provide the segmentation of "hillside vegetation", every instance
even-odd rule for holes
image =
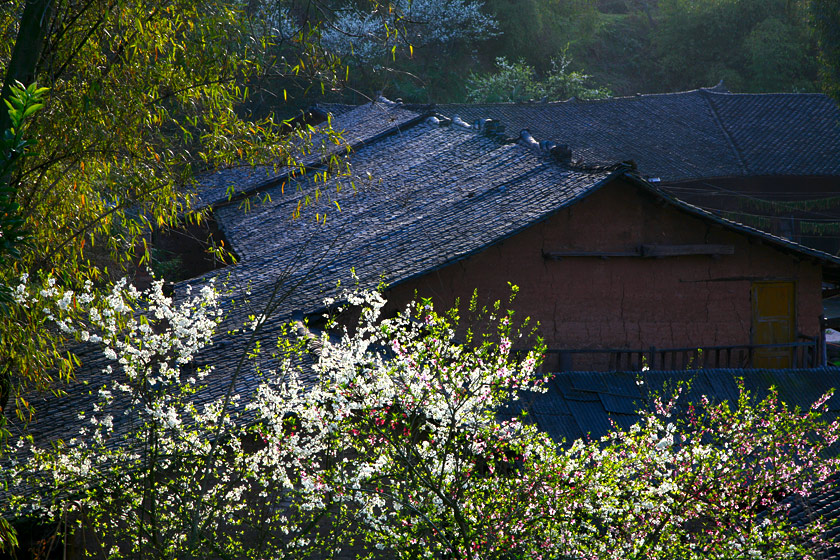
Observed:
[[[810,92],[821,91],[818,42],[819,11],[832,12],[815,0],[489,0],[467,4],[489,17],[477,23],[473,16],[460,32],[423,41],[434,29],[454,27],[446,19],[460,17],[457,11],[435,14],[436,20],[408,16],[410,31],[377,57],[367,48],[365,58],[347,52],[350,64],[349,87],[341,93],[341,100],[361,101],[365,96],[381,90],[388,96],[416,102],[524,100],[527,92],[543,92],[551,100],[567,96],[622,95],[676,91],[712,86],[723,80],[732,92]],[[506,84],[508,96],[486,86],[488,79]],[[560,81],[578,85],[567,90],[549,86]],[[511,76],[511,67],[520,69],[514,80]]]

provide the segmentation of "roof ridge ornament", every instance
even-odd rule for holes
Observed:
[[[454,115],[452,118],[452,124],[468,129],[472,129],[472,125],[471,125],[462,119],[461,119],[459,115]]]
[[[533,150],[533,151],[550,155],[556,162],[566,165],[571,165],[579,163],[572,161],[572,150],[568,144],[556,144],[555,142],[546,140],[538,141],[533,137],[528,129],[524,129],[520,132],[520,136],[517,143]]]
[[[380,93],[372,100],[372,103],[378,103],[389,106],[393,107],[402,106],[402,100],[400,99],[393,101],[385,97]]]
[[[561,163],[570,164],[572,163],[572,150],[568,144],[561,144],[559,145],[553,145],[549,150],[549,152],[553,158],[557,161]]]
[[[722,77],[721,80],[713,87],[707,89],[708,91],[718,93],[731,93],[725,84]]]
[[[506,139],[505,132],[505,125],[497,119],[487,118],[478,119],[474,122],[473,126],[477,131],[481,132],[490,137],[500,139]]]
[[[529,129],[524,129],[520,131],[519,141],[518,139],[517,143],[519,144],[537,151],[541,150],[540,149],[540,144],[534,138],[530,133]]]

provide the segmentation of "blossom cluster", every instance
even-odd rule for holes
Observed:
[[[220,434],[237,431],[234,420],[239,405],[237,396],[213,399],[204,394],[212,366],[195,367],[194,356],[211,342],[222,315],[215,286],[211,282],[194,295],[188,292],[179,303],[164,294],[162,280],[142,294],[124,280],[116,283],[108,294],[97,295],[89,284],[77,292],[59,288],[55,281],[48,281],[45,288],[32,291],[25,278],[14,292],[18,305],[36,306],[79,343],[98,347],[102,369],[98,375],[88,372],[86,396],[82,385],[72,392],[80,407],[77,418],[66,421],[77,429],[63,440],[31,443],[27,437],[11,442],[4,476],[11,491],[6,497],[19,515],[32,515],[55,520],[75,520],[113,543],[105,557],[132,557],[150,548],[174,554],[188,539],[201,540],[186,528],[196,519],[213,519],[215,528],[235,514],[237,502],[226,497],[245,490],[240,481],[214,480],[219,473],[213,462],[239,448],[240,437],[229,440],[223,454],[219,446]],[[60,314],[72,306],[73,316]],[[148,508],[153,507],[156,515],[149,516]]]

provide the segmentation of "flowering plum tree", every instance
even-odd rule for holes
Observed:
[[[538,390],[541,382],[535,374],[540,349],[516,358],[512,353],[513,333],[510,314],[495,319],[495,341],[466,332],[464,344],[456,344],[455,313],[445,316],[434,313],[429,303],[411,306],[395,319],[379,320],[384,299],[369,293],[366,300],[351,297],[349,302],[363,306],[360,325],[352,335],[345,331],[337,343],[324,336],[318,363],[319,383],[306,389],[292,370],[288,384],[262,387],[254,404],[267,445],[261,452],[266,461],[277,460],[271,470],[289,479],[301,477],[294,503],[304,508],[316,506],[332,510],[332,515],[347,516],[346,522],[358,528],[367,541],[385,546],[404,557],[470,556],[474,544],[483,540],[496,522],[481,513],[486,497],[511,470],[539,433],[517,421],[497,422],[496,413],[522,390]],[[283,464],[283,457],[296,457],[292,473]]]
[[[652,407],[631,430],[615,430],[599,440],[580,440],[561,447],[509,407],[524,391],[543,391],[545,377],[536,372],[542,348],[516,353],[522,330],[513,328],[513,315],[494,308],[480,333],[460,326],[458,313],[437,314],[428,301],[412,304],[394,318],[382,318],[383,299],[377,293],[348,293],[344,303],[361,313],[352,329],[331,322],[321,337],[292,337],[288,328],[275,359],[258,364],[264,380],[251,394],[235,395],[233,379],[227,392],[218,397],[219,372],[192,366],[196,353],[211,342],[220,318],[219,301],[212,285],[176,304],[161,293],[159,284],[143,295],[121,283],[106,298],[51,287],[34,292],[22,283],[14,293],[20,303],[43,309],[61,330],[85,342],[99,344],[112,366],[105,367],[103,386],[91,386],[95,405],[83,415],[81,430],[66,441],[39,448],[22,439],[5,460],[15,465],[2,471],[10,490],[6,495],[19,513],[31,512],[61,523],[75,523],[96,536],[93,553],[107,557],[300,557],[338,554],[349,545],[384,549],[397,558],[791,558],[821,546],[820,523],[795,528],[787,513],[794,500],[807,497],[836,470],[837,460],[822,458],[840,434],[839,425],[820,420],[830,394],[806,410],[790,409],[772,393],[760,402],[743,390],[736,404],[701,401],[686,407],[680,392],[651,399]],[[67,322],[62,311],[71,306],[83,307],[85,321]]]
[[[495,19],[481,11],[484,2],[476,1],[454,0],[443,2],[432,0],[398,0],[389,4],[384,4],[373,10],[361,10],[357,7],[350,7],[336,13],[334,20],[322,32],[322,45],[345,58],[355,57],[362,62],[370,63],[394,53],[398,48],[411,52],[412,48],[428,46],[442,47],[457,41],[473,42],[497,35]]]

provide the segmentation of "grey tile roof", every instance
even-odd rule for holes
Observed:
[[[345,106],[331,106],[328,112],[318,111],[326,117],[327,113],[331,115],[331,120],[314,127],[314,134],[307,141],[292,139],[299,168],[279,167],[268,165],[255,167],[246,164],[206,174],[199,178],[196,193],[198,197],[197,207],[225,203],[230,198],[240,198],[245,194],[269,187],[293,174],[300,174],[302,170],[320,165],[333,156],[344,158],[349,151],[410,124],[413,119],[421,118],[420,114],[406,110],[403,106],[383,98],[379,98],[363,105],[353,107]],[[341,136],[336,143],[325,132],[330,125]]]
[[[657,94],[589,101],[572,100],[563,102],[515,104],[446,104],[437,106],[437,110],[448,116],[457,115],[469,122],[479,118],[495,118],[505,123],[509,134],[516,135],[522,129],[529,129],[535,137],[569,145],[575,156],[592,163],[634,160],[643,175],[671,182],[708,178],[765,175],[840,175],[840,109],[832,100],[821,94],[730,94],[714,88],[667,94]]]
[[[610,421],[631,425],[639,419],[638,411],[648,408],[648,395],[662,391],[666,384],[673,389],[680,382],[690,383],[690,389],[683,398],[687,402],[697,402],[703,394],[714,400],[734,402],[739,396],[738,379],[743,379],[745,387],[760,398],[766,396],[771,385],[777,387],[780,401],[806,409],[829,390],[840,386],[840,367],[800,370],[757,369],[753,370],[725,369],[631,372],[561,372],[552,375],[547,393],[527,393],[517,406],[517,410],[525,410],[530,418],[556,441],[570,444],[576,439],[588,434],[595,440],[610,431]],[[827,420],[832,421],[840,417],[840,397],[834,396],[828,401],[829,409]]]
[[[334,116],[338,116],[355,108],[357,105],[350,105],[342,103],[332,102],[320,102],[315,105],[314,110],[322,114],[330,114]]]
[[[718,116],[722,126],[747,166],[747,175],[840,175],[840,111],[834,101],[822,94],[737,94],[706,93],[705,97]]]

